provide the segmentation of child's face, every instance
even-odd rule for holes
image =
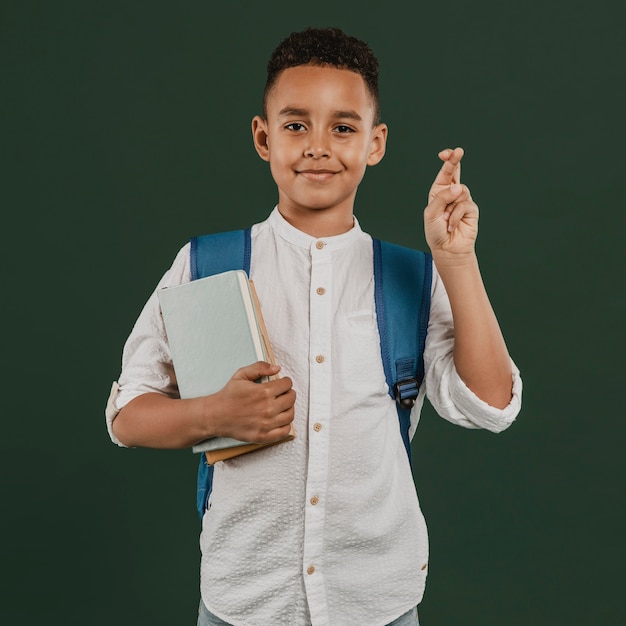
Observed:
[[[286,69],[279,76],[267,99],[266,120],[258,116],[253,119],[253,132],[256,148],[260,156],[268,162],[279,191],[279,207],[285,216],[326,210],[351,216],[357,188],[364,175],[366,166],[378,163],[384,155],[387,129],[384,124],[374,125],[374,107],[363,78],[357,73],[347,70],[306,65]]]

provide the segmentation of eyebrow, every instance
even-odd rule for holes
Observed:
[[[301,117],[307,117],[310,112],[306,109],[291,107],[285,107],[279,111],[279,117],[286,117],[290,116]],[[351,110],[337,110],[332,113],[332,118],[337,119],[348,119],[356,121],[362,121],[362,117],[355,111]]]

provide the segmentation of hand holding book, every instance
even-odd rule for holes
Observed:
[[[292,381],[289,377],[279,378],[260,384],[256,382],[261,378],[275,376],[279,370],[279,366],[263,362],[258,362],[239,369],[216,396],[220,400],[215,404],[216,426],[224,436],[247,442],[264,443],[272,443],[289,436],[294,415],[295,392],[292,388]]]

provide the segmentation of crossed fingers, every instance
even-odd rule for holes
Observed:
[[[432,200],[442,188],[449,187],[451,184],[460,183],[461,169],[461,161],[464,155],[463,148],[458,147],[454,149],[445,149],[438,153],[439,158],[444,162],[435,179],[432,186],[429,200]]]

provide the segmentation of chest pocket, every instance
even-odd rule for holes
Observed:
[[[333,375],[340,382],[338,403],[347,409],[349,405],[369,404],[373,398],[387,395],[387,389],[380,351],[380,341],[375,313],[369,308],[351,312],[339,317],[335,326],[333,365]]]

